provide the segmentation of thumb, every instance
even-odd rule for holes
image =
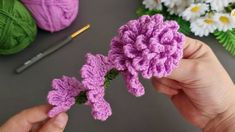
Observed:
[[[196,76],[196,74],[200,73],[202,69],[201,70],[202,66],[201,63],[199,60],[206,57],[209,54],[213,54],[209,47],[205,44],[202,42],[198,40],[187,37],[186,36],[186,40],[184,44],[184,51],[183,58],[180,62],[179,67],[174,70],[171,75],[170,74],[167,78],[175,80],[181,82],[185,82],[191,79]]]
[[[179,67],[178,67],[168,76],[166,78],[174,80],[180,82],[186,82],[193,78],[194,75],[195,77],[196,71],[197,73],[199,69],[200,71],[200,64],[195,60],[186,59],[182,59],[180,62]]]
[[[58,115],[54,118],[52,118],[45,123],[43,127],[38,131],[40,132],[63,132],[66,126],[68,119],[68,115],[66,113],[62,113]]]

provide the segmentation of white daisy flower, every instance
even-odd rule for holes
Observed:
[[[225,31],[230,30],[234,28],[235,28],[235,19],[233,19],[231,15],[222,13],[215,13],[214,18],[216,22],[217,27],[219,31],[222,31],[227,32]]]
[[[213,19],[213,18],[206,16],[207,17],[203,17],[196,19],[197,20],[191,22],[191,26],[190,27],[192,32],[197,36],[204,37],[202,36],[207,36],[211,33],[213,33],[216,29],[216,24],[215,26],[216,22]]]
[[[210,7],[206,4],[202,3],[197,3],[199,4],[192,4],[182,13],[182,17],[186,20],[188,20],[186,21],[192,20],[196,18],[201,16],[201,15],[205,14],[205,13],[209,8]]]
[[[174,14],[178,15],[182,13],[189,5],[193,3],[193,0],[161,0],[164,5],[168,7],[168,11],[170,14]]]
[[[229,4],[230,3],[235,1],[233,0],[206,0],[207,3],[210,3],[212,10],[221,11],[225,10],[224,9],[225,6],[226,8]]]
[[[158,0],[144,0],[143,3],[144,6],[145,4],[145,8],[150,9],[148,10],[159,9],[157,10],[162,10],[162,5],[160,1]]]
[[[180,5],[182,2],[182,0],[161,0],[162,3],[165,3],[163,4],[169,8],[172,8],[177,5]]]

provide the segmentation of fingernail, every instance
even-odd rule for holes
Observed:
[[[68,118],[67,114],[63,113],[59,114],[58,116],[56,116],[54,121],[56,122],[54,122],[58,127],[63,128],[66,126]]]

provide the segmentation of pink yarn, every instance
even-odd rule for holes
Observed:
[[[130,93],[137,97],[143,96],[145,94],[145,90],[144,87],[139,80],[138,74],[136,74],[134,75],[129,72],[122,72],[123,77],[125,81],[129,94]]]
[[[111,49],[109,50],[108,59],[114,66],[118,71],[122,72],[125,81],[129,92],[134,95],[138,97],[144,95],[144,86],[140,83],[138,75],[141,74],[143,78],[148,79],[155,77],[161,78],[169,75],[178,66],[181,59],[183,55],[183,50],[184,36],[182,33],[178,32],[179,26],[176,21],[165,21],[162,15],[157,14],[152,16],[145,15],[136,20],[132,20],[127,23],[119,28],[118,33],[111,41]]]
[[[59,114],[59,113],[68,111],[75,103],[76,101],[76,96],[78,96],[80,92],[84,90],[84,88],[82,84],[74,77],[70,77],[64,76],[60,79],[54,79],[52,82],[52,90],[50,91],[49,92],[47,97],[48,101],[48,103],[54,106],[48,113],[49,117],[53,117]]]
[[[94,119],[105,121],[110,115],[111,117],[112,111],[110,105],[104,98],[105,92],[105,88],[104,84],[105,80],[105,77],[108,71],[109,71],[113,68],[111,64],[106,56],[100,54],[94,55],[93,55],[89,53],[86,56],[86,62],[83,66],[80,71],[81,71],[82,83],[87,92],[87,96],[88,102],[87,100],[87,105],[91,106],[92,110],[91,114],[93,115]]]
[[[112,39],[111,44],[111,48],[108,55],[109,60],[113,63],[115,68],[120,71],[127,71],[134,75],[140,73],[144,78],[149,79],[152,77],[156,77],[160,78],[169,75],[178,65],[181,59],[183,54],[183,50],[184,36],[182,33],[178,32],[179,26],[176,21],[164,21],[162,15],[157,14],[152,16],[145,15],[136,20],[131,20],[126,24],[120,27],[118,34]]]
[[[29,10],[30,10],[37,22],[38,27],[51,32],[59,31],[67,27],[74,21],[78,14],[79,1],[77,0],[22,0],[22,1]]]

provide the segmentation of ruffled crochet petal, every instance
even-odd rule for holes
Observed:
[[[128,91],[129,92],[137,97],[139,97],[143,95],[144,95],[145,91],[143,86],[140,82],[138,76],[139,75],[133,75],[128,72],[123,72],[122,74],[126,83]]]
[[[105,81],[105,77],[108,72],[113,68],[113,66],[110,62],[107,57],[99,54],[96,55],[88,54],[86,56],[86,62],[81,69],[82,82],[84,86],[86,89],[87,100],[86,104],[92,107],[92,114],[94,118],[95,119],[99,120],[104,121],[112,114],[110,105],[106,102],[104,98],[105,92],[105,87],[104,85]],[[116,53],[119,53],[115,51],[113,51]]]
[[[59,114],[63,112],[65,112],[69,110],[71,108],[69,107],[54,107],[48,112],[48,116],[52,118],[53,117],[54,117]]]
[[[111,108],[109,103],[104,100],[97,102],[91,105],[92,109],[92,114],[94,118],[95,119],[103,121],[107,120],[108,117],[112,115],[112,113]]]
[[[63,76],[62,79],[54,79],[52,82],[52,90],[50,91],[49,92],[47,97],[48,103],[54,106],[48,113],[49,117],[53,117],[62,112],[66,112],[68,110],[75,104],[75,100],[76,96],[78,96],[80,92],[84,90],[84,88],[83,86],[76,78],[72,77]]]

